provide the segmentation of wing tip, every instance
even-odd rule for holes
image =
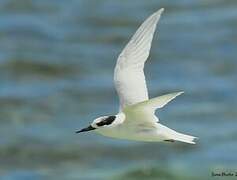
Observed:
[[[158,12],[159,10],[161,14],[165,9],[163,8],[159,9]]]
[[[174,98],[184,93],[184,91],[181,91],[172,93],[168,94],[174,96]]]
[[[160,17],[164,10],[164,8],[162,8],[153,13],[150,17],[152,17],[159,20]]]
[[[157,15],[161,15],[165,9],[163,8],[159,9],[156,13]]]
[[[177,92],[177,96],[183,94],[185,92],[183,91],[179,91],[181,92]]]

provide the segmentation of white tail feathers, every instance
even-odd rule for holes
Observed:
[[[194,140],[199,138],[192,136],[176,132],[174,138],[173,137],[174,140],[183,142],[191,144],[196,144],[194,141]]]
[[[194,140],[199,138],[193,136],[180,133],[163,125],[159,123],[157,123],[157,128],[159,131],[160,135],[161,135],[166,138],[165,141],[179,141],[191,144],[195,144]]]

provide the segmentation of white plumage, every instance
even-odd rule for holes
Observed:
[[[119,56],[117,62],[115,69],[114,76],[114,80],[116,89],[119,96],[120,102],[120,107],[122,110],[125,106],[134,104],[148,99],[148,93],[143,68],[144,70],[144,65],[149,55],[150,50],[153,37],[156,27],[157,23],[159,20],[160,16],[164,9],[160,9],[160,10],[151,15],[139,28],[128,43]]]
[[[105,136],[116,138],[143,141],[180,141],[192,144],[196,144],[194,141],[195,137],[177,132],[161,124],[155,114],[155,109],[163,107],[174,98],[183,93],[181,92],[172,93],[161,96],[155,98],[149,99],[145,77],[143,69],[144,69],[144,65],[149,55],[152,41],[156,26],[164,9],[159,10],[146,19],[133,36],[121,53],[118,58],[114,73],[114,81],[117,92],[119,96],[120,104],[120,111],[117,115],[111,116],[103,116],[95,119],[90,126],[77,132],[81,132],[93,130],[96,132]]]

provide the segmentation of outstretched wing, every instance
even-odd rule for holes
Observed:
[[[164,107],[164,106],[176,97],[182,94],[184,92],[176,92],[174,93],[166,94],[158,97],[147,100],[144,101],[131,106],[128,106],[124,109],[125,113],[130,114],[138,114],[139,117],[145,117],[143,118],[139,118],[143,121],[150,121],[152,124],[152,119],[155,121],[153,122],[157,122],[159,121],[158,117],[155,116],[155,111],[156,109]],[[152,116],[153,118],[148,118]]]
[[[154,113],[156,109],[164,107],[165,105],[178,96],[184,93],[182,90],[181,92],[177,92],[163,95],[158,97],[153,98],[137,104],[137,105],[134,106],[141,107],[154,111],[152,112]],[[147,107],[149,108],[146,108]]]
[[[120,102],[120,110],[129,105],[132,105],[143,101],[148,100],[148,94],[147,89],[146,82],[143,69],[144,69],[144,64],[147,59],[148,58],[155,29],[160,16],[164,9],[160,9],[160,10],[156,12],[146,19],[145,21],[139,28],[121,53],[118,58],[114,74],[114,80],[116,89],[119,96]]]

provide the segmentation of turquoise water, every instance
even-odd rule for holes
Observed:
[[[174,180],[197,179],[214,179],[211,172],[237,172],[237,110],[237,60],[237,1],[211,0],[201,1],[187,0],[171,1],[159,0],[145,1],[73,0],[69,1],[63,0],[0,0],[0,142],[0,175],[2,180],[73,179],[161,179]],[[145,143],[110,139],[91,133],[78,135],[73,132],[85,126],[97,116],[116,113],[118,109],[118,100],[113,84],[113,69],[118,55],[128,40],[143,20],[152,13],[161,7],[165,8],[154,39],[150,57],[145,69],[151,98],[169,92],[184,90],[185,94],[179,97],[164,108],[158,111],[162,123],[179,131],[188,133],[199,137],[198,143],[194,145],[188,145],[181,143]],[[222,179],[235,179],[235,177],[222,177]]]

